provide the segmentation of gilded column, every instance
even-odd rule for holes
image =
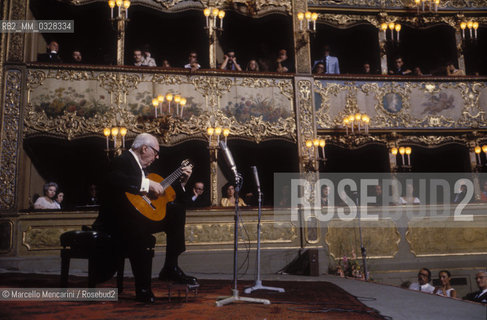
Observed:
[[[124,65],[125,42],[125,35],[126,21],[124,18],[120,18],[116,20],[117,26],[117,65]]]
[[[297,74],[311,74],[311,67],[310,42],[310,37],[308,32],[304,32],[300,31],[299,24],[300,23],[297,17],[298,12],[307,12],[307,0],[292,0],[292,8],[293,32],[294,37],[295,59],[295,69]]]
[[[6,69],[4,74],[5,78],[3,90],[3,99],[4,103],[1,117],[2,121],[0,135],[0,211],[11,211],[16,209],[16,201],[17,179],[19,167],[19,150],[21,146],[22,110],[22,80],[23,70],[17,67]]]
[[[461,30],[460,30],[457,28],[455,32],[455,36],[457,52],[458,66],[459,69],[464,71],[464,72],[466,75],[465,60],[463,53],[463,49],[462,40]]]
[[[6,33],[7,40],[6,53],[7,58],[6,61],[13,62],[24,62],[24,51],[25,33]],[[7,15],[7,20],[25,20],[27,16],[27,7],[28,1],[24,0],[9,0],[7,7],[8,12]],[[2,46],[3,51],[4,46]]]

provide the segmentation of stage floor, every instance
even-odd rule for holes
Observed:
[[[263,285],[285,288],[286,292],[282,293],[260,290],[248,295],[243,294],[243,288],[254,284],[249,275],[239,281],[239,288],[241,296],[269,299],[272,303],[268,305],[240,302],[220,307],[215,306],[217,298],[230,295],[233,282],[230,276],[223,275],[197,274],[201,281],[201,286],[197,295],[189,294],[187,301],[173,292],[173,298],[169,302],[167,284],[155,279],[153,281],[153,290],[157,298],[156,304],[148,306],[135,301],[133,278],[126,277],[124,283],[125,289],[116,302],[4,301],[0,303],[0,319],[187,319],[324,319],[425,319],[487,319],[487,306],[416,292],[396,287],[327,275],[316,277],[285,275],[266,276]],[[58,275],[9,273],[2,273],[0,287],[5,288],[54,288],[59,286]],[[86,277],[71,276],[69,287],[86,287]],[[98,287],[116,287],[116,282],[112,279]]]

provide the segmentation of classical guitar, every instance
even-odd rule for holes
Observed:
[[[174,190],[170,185],[179,178],[183,173],[182,169],[188,166],[192,166],[189,160],[185,159],[181,164],[179,168],[172,173],[165,179],[155,173],[151,173],[146,177],[149,179],[160,183],[163,188],[164,192],[160,197],[153,199],[147,195],[134,194],[126,192],[126,196],[135,209],[147,218],[153,221],[160,221],[164,219],[166,215],[166,205],[167,203],[175,200],[176,194]]]

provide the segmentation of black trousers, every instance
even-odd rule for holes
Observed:
[[[115,245],[120,254],[124,254],[129,258],[132,268],[135,280],[136,290],[145,289],[150,289],[151,283],[151,270],[152,258],[147,250],[148,245],[151,241],[151,234],[163,231],[167,234],[166,257],[171,256],[176,257],[185,251],[185,235],[184,231],[186,218],[184,205],[176,203],[167,203],[166,217],[160,222],[151,221],[141,215],[120,217],[124,221],[119,221],[117,231],[112,235],[115,241]]]

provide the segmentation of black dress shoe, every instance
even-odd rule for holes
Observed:
[[[171,281],[182,284],[194,285],[198,285],[198,281],[195,277],[186,275],[178,266],[174,266],[176,267],[168,268],[164,267],[161,271],[159,275],[159,279],[163,281]]]
[[[136,300],[137,302],[141,302],[149,304],[151,304],[155,303],[155,297],[153,293],[150,289],[142,289],[140,290],[136,290]]]

